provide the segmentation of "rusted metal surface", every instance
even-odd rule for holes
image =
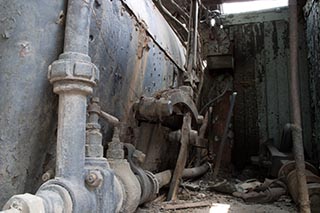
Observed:
[[[320,88],[319,74],[320,72],[320,40],[319,36],[320,30],[320,1],[308,0],[304,8],[306,24],[306,41],[308,49],[308,60],[309,64],[308,69],[310,85],[310,92],[311,100],[310,99],[311,106],[312,120],[313,126],[312,124],[313,145],[309,147],[313,150],[313,157],[316,158],[318,163],[320,162],[320,156],[319,148],[320,140],[320,130],[319,132],[320,124]]]
[[[151,172],[145,171],[135,162],[134,155],[137,150],[135,148],[132,144],[129,144],[125,143],[124,145],[128,151],[128,161],[132,170],[134,174],[138,176],[138,180],[140,184],[141,188],[141,196],[139,204],[145,203],[145,202],[149,201],[155,197],[155,196],[159,191],[159,183],[156,181],[154,183],[153,179],[156,180],[156,176],[155,178],[154,176]]]
[[[204,174],[209,170],[210,166],[210,164],[208,163],[206,163],[202,165],[197,167],[191,168],[186,168],[184,169],[182,174],[182,178],[186,179],[195,178],[200,176]],[[155,176],[159,184],[159,186],[160,188],[170,183],[170,181],[172,178],[172,171],[170,170],[165,170],[165,171],[155,174]]]
[[[182,105],[186,107],[189,112],[190,110],[191,114],[191,115],[196,124],[200,124],[202,120],[201,119],[199,116],[197,108],[192,98],[192,94],[190,94],[190,91],[186,91],[183,89],[170,89],[172,90],[168,90],[161,92],[158,93],[157,96],[159,95],[171,101],[172,106],[178,105]]]
[[[146,122],[141,122],[138,128],[133,131],[137,132],[134,137],[135,137],[134,144],[136,148],[140,150],[144,153],[146,153],[146,157],[145,161],[142,166],[143,169],[151,171],[156,173],[162,171],[169,169],[173,171],[177,157],[177,153],[179,149],[179,143],[175,143],[169,142],[166,136],[170,133],[170,129],[164,127],[160,124],[153,124]]]
[[[182,135],[180,143],[181,143],[179,152],[178,157],[173,175],[171,181],[169,190],[167,200],[176,200],[180,181],[182,176],[183,171],[185,167],[188,155],[189,134],[191,130],[191,117],[190,113],[187,113],[184,117],[183,122],[182,129],[181,131]]]
[[[142,150],[143,152],[147,154],[146,161],[143,165],[143,168],[155,172],[173,168],[177,157],[178,143],[167,143],[167,136],[172,131],[168,127],[175,129],[181,128],[182,122],[182,114],[187,111],[191,112],[192,122],[195,128],[201,123],[202,119],[198,114],[196,106],[191,97],[190,90],[182,87],[181,89],[171,89],[163,91],[160,91],[154,95],[154,98],[142,98],[135,108],[140,108],[134,117],[139,120],[139,126],[133,128],[135,129],[133,138],[135,138],[134,143],[138,149]],[[195,145],[199,145],[197,138],[197,133],[195,130],[195,137],[192,137]],[[157,122],[161,122],[162,125],[158,125]]]
[[[279,12],[281,13],[268,11],[256,13],[234,14],[224,25],[224,29],[230,42],[234,44],[234,56],[235,62],[234,75],[234,90],[238,92],[238,101],[235,107],[234,127],[235,133],[234,154],[235,162],[239,168],[243,166],[245,162],[249,157],[258,153],[260,144],[270,139],[274,140],[274,145],[279,148],[282,131],[285,124],[290,122],[290,115],[291,105],[289,101],[289,70],[288,66],[289,58],[289,45],[288,38],[289,34],[288,21],[288,10],[284,9]],[[311,119],[309,102],[308,73],[306,66],[304,40],[301,36],[299,55],[301,73],[299,75],[299,81],[301,88],[302,120],[302,124],[305,130],[303,137],[306,142],[307,152],[310,157],[312,154],[311,131]],[[303,25],[299,24],[299,29],[302,35]],[[221,40],[222,44],[226,40]]]
[[[124,4],[125,4],[130,8],[134,15],[138,18],[139,22],[145,25],[148,32],[153,39],[165,52],[171,60],[173,60],[175,64],[179,66],[181,70],[184,70],[183,66],[185,65],[185,55],[184,48],[180,41],[164,18],[161,14],[155,7],[152,1],[148,0],[149,1],[142,1],[138,4],[133,0],[123,0]],[[154,24],[156,23],[162,23],[160,24]]]
[[[290,34],[289,32],[290,46],[290,77],[291,81],[290,85],[291,105],[292,105],[291,120],[293,123],[292,137],[293,141],[293,150],[296,166],[297,190],[299,194],[299,206],[300,212],[306,213],[310,212],[310,208],[308,191],[306,179],[305,168],[304,150],[302,134],[302,124],[301,117],[300,100],[299,83],[298,78],[299,78],[298,55],[298,23],[297,0],[289,0],[289,9],[290,19],[289,26]]]
[[[209,170],[210,166],[210,164],[208,163],[206,163],[202,165],[197,167],[191,168],[185,168],[182,174],[182,178],[186,178],[185,179],[198,177],[204,174]]]
[[[151,121],[155,122],[160,121],[165,117],[170,116],[173,112],[173,106],[171,101],[169,100],[163,99],[165,98],[156,99],[152,97],[142,97],[139,102],[135,104],[134,109],[135,107],[136,116],[135,114],[136,119],[141,120]]]
[[[167,20],[168,20],[168,22],[178,33],[178,35],[182,42],[183,42],[187,41],[188,35],[188,31],[185,24],[182,22],[177,18],[170,13],[167,8],[163,5],[161,0],[154,0],[154,2]],[[170,1],[175,7],[176,9],[180,8],[180,14],[184,14],[183,9],[181,12],[181,8],[178,5],[173,2],[175,1]]]
[[[90,102],[88,105],[87,110],[88,116],[86,128],[86,135],[85,156],[88,157],[103,157],[103,153],[104,149],[102,145],[102,135],[100,131],[101,127],[102,126],[98,123],[99,119],[99,114],[101,110],[100,106],[99,105],[99,98],[94,97],[96,98],[91,98]]]
[[[46,165],[54,156],[55,133],[57,120],[55,115],[57,106],[57,98],[53,93],[50,84],[47,80],[47,69],[49,64],[57,58],[63,47],[64,16],[66,7],[66,1],[52,1],[48,2],[11,0],[13,1],[0,1],[0,56],[1,60],[0,67],[0,139],[0,206],[2,207],[7,199],[14,194],[25,192],[34,192],[41,182],[41,176],[46,170]]]
[[[126,122],[130,117],[132,113],[131,106],[143,96],[152,96],[156,91],[160,91],[177,85],[177,78],[180,69],[165,51],[164,45],[176,50],[180,49],[181,45],[173,42],[172,32],[167,32],[168,28],[161,25],[168,23],[157,23],[153,22],[152,27],[156,25],[160,31],[155,31],[168,39],[161,44],[156,42],[148,32],[144,23],[140,19],[136,17],[128,7],[120,1],[104,1],[99,4],[95,3],[91,27],[90,54],[94,63],[97,64],[100,70],[101,83],[95,93],[95,96],[99,96],[102,109],[103,109],[119,118],[122,122]],[[111,130],[108,125],[102,124],[102,133],[111,139]],[[153,14],[149,13],[150,18],[159,15],[159,11]],[[161,21],[164,20],[160,13]],[[177,57],[184,57],[182,54]],[[152,11],[157,9],[152,7]],[[142,4],[151,4],[146,2]],[[149,5],[141,5],[146,7]]]
[[[226,121],[224,130],[219,148],[217,155],[216,162],[215,160],[215,165],[213,174],[213,178],[217,178],[218,173],[219,173],[222,157],[224,149],[225,144],[228,136],[229,127],[231,120],[232,115],[234,106],[235,104],[235,99],[237,94],[235,91],[231,96],[230,104],[228,113]]]
[[[310,200],[310,204],[311,212],[318,212],[319,210],[320,192],[320,179],[318,170],[312,165],[306,162],[305,164],[306,188],[308,191],[308,197]],[[284,164],[280,169],[278,175],[278,177],[285,181],[288,187],[290,193],[295,203],[299,204],[301,202],[300,197],[300,193],[297,189],[298,184],[296,165],[295,161],[289,161]],[[309,210],[304,209],[300,209],[300,212],[305,212]],[[309,211],[310,213],[310,208]]]
[[[210,160],[211,159],[215,158],[219,149],[220,142],[223,135],[226,124],[227,117],[230,106],[230,95],[232,94],[233,86],[233,79],[231,75],[227,74],[221,74],[206,72],[204,78],[205,80],[202,92],[201,103],[201,113],[204,113],[210,105],[212,109],[209,114],[208,121],[208,130],[206,136],[209,139],[208,148]],[[233,144],[233,127],[229,125],[228,136],[229,134],[227,144],[224,148],[224,153],[225,153],[222,157],[222,165],[226,166],[230,165],[231,161],[232,150]]]

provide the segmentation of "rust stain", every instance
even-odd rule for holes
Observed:
[[[61,10],[59,14],[55,23],[59,25],[64,25],[65,21],[65,16],[64,11]]]
[[[24,41],[20,43],[19,44],[20,49],[19,54],[20,57],[25,57],[31,53],[31,46],[29,42],[25,41]]]
[[[138,50],[137,53],[138,59],[141,59],[143,56],[145,50],[148,51],[149,51],[150,47],[149,48],[148,44],[151,40],[146,34],[146,30],[144,28],[140,27],[139,30],[138,46]]]
[[[139,28],[139,33],[137,53],[134,57],[136,58],[134,62],[134,67],[133,65],[132,73],[129,84],[129,89],[126,102],[123,106],[125,111],[124,115],[124,120],[127,120],[129,117],[132,104],[137,100],[143,95],[143,83],[145,76],[148,58],[148,54],[143,54],[144,51],[148,51],[149,49],[149,42],[151,41],[149,37],[148,37],[144,28]]]
[[[214,142],[210,145],[210,151],[216,155],[219,149],[220,143],[223,136],[224,130],[226,124],[228,113],[230,106],[230,102],[229,98],[232,93],[233,92],[227,91],[226,93],[221,99],[213,108],[212,115],[217,118],[213,124],[211,129],[214,134],[214,139],[209,140]],[[226,166],[230,165],[231,161],[232,144],[228,142],[230,141],[229,137],[226,144],[224,147],[223,156],[221,161],[221,165]],[[219,141],[215,141],[215,139],[217,140]]]

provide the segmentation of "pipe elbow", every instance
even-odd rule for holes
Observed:
[[[122,159],[108,159],[110,166],[113,170],[117,177],[121,185],[123,193],[123,203],[120,212],[125,212],[127,213],[134,212],[137,208],[140,202],[141,192],[141,187],[139,182],[137,178],[132,171],[129,164],[126,160]]]

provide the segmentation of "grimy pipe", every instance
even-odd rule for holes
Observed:
[[[297,0],[289,0],[289,9],[290,19],[289,24],[290,36],[290,75],[291,79],[290,90],[291,95],[292,115],[293,129],[292,133],[294,154],[296,165],[296,173],[298,185],[297,184],[297,189],[299,193],[299,202],[300,212],[305,213],[310,213],[310,207],[308,191],[306,180],[305,172],[304,151],[303,147],[302,130],[301,121],[300,98],[299,93],[298,70],[298,25]]]
[[[189,178],[194,178],[202,175],[206,172],[207,172],[210,167],[209,163],[206,163],[202,165],[197,167],[190,168],[186,168],[184,169],[182,174],[182,178],[186,179]],[[165,170],[165,171],[155,174],[155,176],[159,184],[159,188],[161,188],[164,186],[169,184],[172,176],[172,171],[170,170]]]
[[[88,54],[88,45],[89,30],[93,0],[68,0],[67,18],[65,32],[64,52],[60,54],[59,59],[53,62],[48,69],[48,78],[53,87],[53,91],[59,95],[58,123],[57,138],[56,167],[56,178],[43,184],[39,189],[35,195],[27,194],[15,195],[5,204],[4,209],[18,209],[22,212],[88,212],[95,208],[104,208],[105,203],[96,202],[95,198],[95,194],[89,192],[85,186],[85,154],[86,132],[86,118],[87,96],[93,92],[93,88],[98,80],[99,76],[99,71],[95,65],[91,63],[91,59]],[[102,174],[98,172],[94,174]]]
[[[93,0],[68,0],[68,7],[67,12],[66,23],[64,43],[64,52],[74,52],[83,54],[88,55],[89,37],[90,23],[91,17],[91,13],[93,2]]]
[[[88,55],[89,35],[89,30],[93,0],[69,0],[68,4],[65,33],[64,48],[64,52],[60,55],[59,60],[55,61],[49,68],[49,81],[53,84],[55,93],[59,94],[58,128],[57,133],[57,149],[56,176],[64,178],[78,180],[83,177],[85,160],[86,124],[86,115],[87,95],[91,94],[96,83],[98,70],[92,63]]]

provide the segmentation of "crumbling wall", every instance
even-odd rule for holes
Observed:
[[[308,58],[310,78],[310,90],[311,98],[312,120],[312,132],[314,143],[313,145],[314,149],[318,151],[313,154],[313,158],[316,158],[320,151],[320,100],[320,61],[320,36],[319,38],[320,32],[320,2],[313,0],[308,0],[306,5],[304,9],[305,13],[306,25],[306,38],[308,49]],[[319,163],[319,156],[318,161]]]

